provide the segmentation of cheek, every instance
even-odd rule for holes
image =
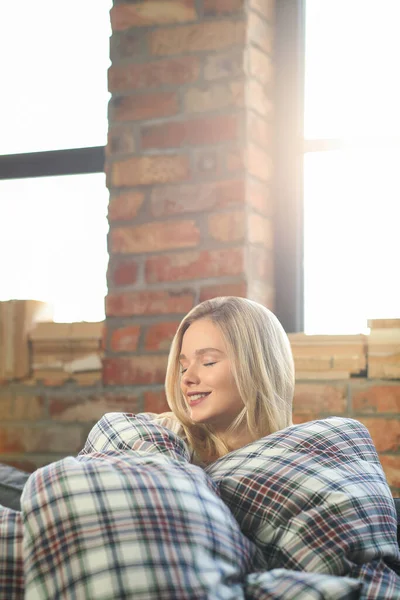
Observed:
[[[224,367],[223,371],[220,372],[218,378],[218,382],[221,387],[227,390],[232,391],[232,389],[236,389],[236,386],[234,378],[232,373],[229,367]]]

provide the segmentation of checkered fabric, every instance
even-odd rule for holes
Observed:
[[[24,598],[24,571],[22,542],[23,538],[23,531],[22,514],[9,508],[5,508],[0,505],[0,600],[18,600]]]
[[[93,430],[83,451],[77,458],[69,457],[38,470],[27,482],[21,500],[24,528],[23,548],[26,598],[30,600],[89,599],[115,600],[124,599],[230,599],[245,598],[242,584],[251,564],[255,548],[241,532],[235,519],[215,492],[215,487],[201,468],[190,464],[184,459],[187,449],[182,441],[169,431],[149,421],[146,416],[120,415],[106,415]]]
[[[77,458],[69,457],[38,470],[28,479],[21,501],[22,513],[0,507],[0,600],[151,600],[216,600],[220,599],[273,600],[400,600],[399,555],[396,543],[396,522],[393,503],[369,434],[361,424],[348,419],[328,419],[289,428],[227,455],[204,470],[188,463],[189,450],[180,438],[148,415],[108,414],[93,429],[83,450]]]
[[[247,598],[255,600],[359,600],[362,585],[360,581],[346,577],[331,576],[324,574],[302,572],[279,569],[249,575],[246,580],[245,593]]]
[[[244,534],[262,551],[264,562],[263,568],[273,573],[279,569],[354,578],[362,582],[359,598],[371,600],[400,598],[400,556],[396,538],[397,519],[393,500],[375,449],[367,429],[358,421],[342,418],[330,418],[287,428],[229,454],[207,467],[206,471],[217,485],[221,496],[238,521]],[[289,594],[274,585],[270,594],[253,596],[257,598],[313,598],[310,592]],[[257,578],[259,585],[268,585],[269,575]],[[295,584],[303,588],[304,577],[299,575]],[[288,580],[284,583],[279,570],[283,590]]]

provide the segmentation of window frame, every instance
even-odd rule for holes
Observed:
[[[30,178],[63,175],[67,175],[86,174],[104,172],[105,154],[105,146],[89,147],[46,151],[29,153],[11,154],[0,155],[0,180]]]
[[[303,161],[305,153],[357,148],[363,149],[374,148],[400,148],[400,136],[357,136],[344,142],[341,138],[313,139],[304,139],[305,50],[306,44],[306,0],[280,0],[276,2],[275,39],[276,88],[275,95],[276,134],[275,147],[276,172],[274,187],[276,201],[275,222],[275,287],[276,293],[275,312],[287,333],[304,332],[304,258]]]
[[[303,203],[303,159],[304,119],[305,25],[305,0],[279,0],[276,4],[275,37],[275,61],[276,69],[275,90],[276,124],[275,157],[276,165],[274,187],[276,206],[274,227],[275,231],[274,263],[275,273],[275,312],[287,333],[300,332],[304,330]]]

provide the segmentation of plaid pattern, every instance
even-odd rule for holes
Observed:
[[[282,569],[356,578],[363,583],[359,598],[372,600],[400,598],[400,556],[396,538],[397,521],[394,503],[376,452],[367,429],[360,423],[352,419],[330,418],[287,428],[229,454],[207,467],[206,471],[217,485],[222,498],[232,511],[245,535],[254,542],[262,552],[264,561],[262,568],[269,570]],[[294,596],[288,595],[254,596],[262,598],[302,598],[298,591]],[[259,581],[266,581],[264,576]]]
[[[245,589],[246,597],[256,600],[359,600],[362,582],[345,577],[338,577],[322,574],[291,571],[280,569],[275,569],[268,572],[253,574],[248,576]]]
[[[253,545],[243,536],[235,519],[215,492],[215,488],[202,469],[186,462],[184,443],[169,431],[149,421],[145,416],[106,415],[92,431],[83,452],[77,458],[69,457],[38,470],[29,480],[24,490],[21,503],[24,520],[24,544],[25,593],[28,600],[65,599],[161,599],[229,599],[244,598],[242,583],[250,567],[254,552]]]
[[[24,598],[24,571],[22,541],[23,539],[23,526],[21,513],[8,508],[5,508],[0,505],[0,596],[1,600],[18,600]]]
[[[205,471],[188,463],[189,450],[180,438],[147,415],[108,414],[94,427],[81,454],[52,464],[37,471],[27,482],[21,502],[22,513],[0,508],[0,600],[76,600],[157,599],[338,600],[393,600],[400,597],[400,578],[394,573],[399,565],[393,502],[369,434],[361,424],[348,419],[328,419],[290,428],[253,443],[218,460]]]
[[[164,455],[175,460],[186,462],[190,462],[191,454],[183,439],[168,429],[170,418],[163,419],[149,413],[144,413],[137,415],[126,413],[108,413],[94,426],[89,435],[85,445],[80,455],[109,451],[127,452],[136,451],[148,454]]]

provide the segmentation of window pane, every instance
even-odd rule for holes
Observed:
[[[0,21],[3,25],[0,41],[1,68],[3,88],[0,103],[0,154],[8,154],[100,145],[105,145],[107,129],[107,71],[109,64],[109,37],[111,33],[109,11],[112,0],[70,0],[63,2],[51,0],[20,0],[16,2],[2,2],[0,8]]]
[[[366,331],[367,318],[400,318],[400,272],[399,268],[400,246],[399,224],[400,220],[400,181],[398,174],[400,150],[375,150],[341,151],[306,154],[304,164],[304,215],[305,323],[305,332],[310,333],[358,333]]]
[[[306,0],[306,66],[305,89],[305,137],[309,139],[363,136],[400,135],[400,88],[398,81],[400,46],[399,26],[400,18],[400,0]]]
[[[104,174],[68,176],[0,181],[0,300],[19,299],[34,299],[49,302],[54,306],[54,320],[69,322],[84,320],[97,321],[104,319],[104,298],[106,294],[106,273],[108,257],[106,243],[108,227],[107,220],[108,191],[106,187]]]

